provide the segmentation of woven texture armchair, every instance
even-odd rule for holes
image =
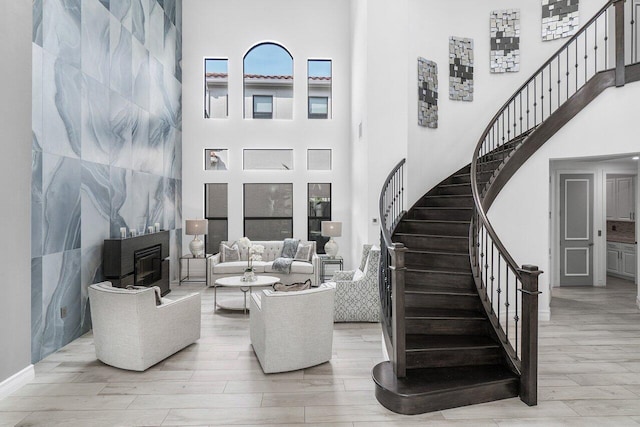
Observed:
[[[357,270],[336,272],[330,283],[335,283],[336,289],[334,322],[380,322],[380,305],[378,281],[380,253],[380,249],[371,245],[364,245],[360,265]]]

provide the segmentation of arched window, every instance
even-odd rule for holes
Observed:
[[[256,45],[249,50],[243,59],[244,77],[244,117],[248,119],[292,119],[293,115],[293,57],[283,46],[268,42]]]

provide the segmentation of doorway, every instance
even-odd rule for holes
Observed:
[[[594,244],[593,240],[594,180],[594,174],[560,174],[560,286],[592,286],[594,282],[593,261],[594,256],[593,251]]]
[[[550,161],[550,242],[549,255],[550,259],[551,287],[591,286],[596,287],[606,287],[613,269],[618,268],[622,274],[639,271],[640,259],[636,246],[640,220],[636,221],[635,214],[640,208],[640,191],[637,178],[640,173],[640,157],[634,154],[622,156],[555,160]],[[628,241],[619,248],[611,241],[624,235]],[[632,273],[628,283],[634,287],[634,277]],[[617,188],[617,196],[612,199],[613,189]],[[638,292],[638,303],[640,307],[640,286]],[[635,285],[639,283],[635,273]],[[623,278],[620,273],[615,278]]]

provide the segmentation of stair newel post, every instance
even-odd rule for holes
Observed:
[[[541,292],[538,289],[538,276],[542,273],[537,266],[529,265],[524,265],[518,271],[522,278],[522,315],[521,334],[522,338],[521,349],[521,364],[520,397],[523,402],[530,406],[537,405],[538,349],[538,296]]]
[[[625,18],[625,13],[624,9],[625,5],[625,0],[615,0],[615,35],[616,75],[615,79],[617,88],[625,85]]]
[[[393,243],[389,248],[391,262],[392,306],[393,354],[391,357],[395,373],[397,377],[406,377],[406,355],[405,300],[405,274],[406,270],[405,263],[405,255],[407,248],[401,243]]]

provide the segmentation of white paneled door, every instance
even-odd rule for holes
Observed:
[[[593,188],[594,178],[593,174],[561,174],[560,179],[560,286],[592,286],[594,281],[593,272],[593,250],[594,246],[593,229],[594,193]]]

